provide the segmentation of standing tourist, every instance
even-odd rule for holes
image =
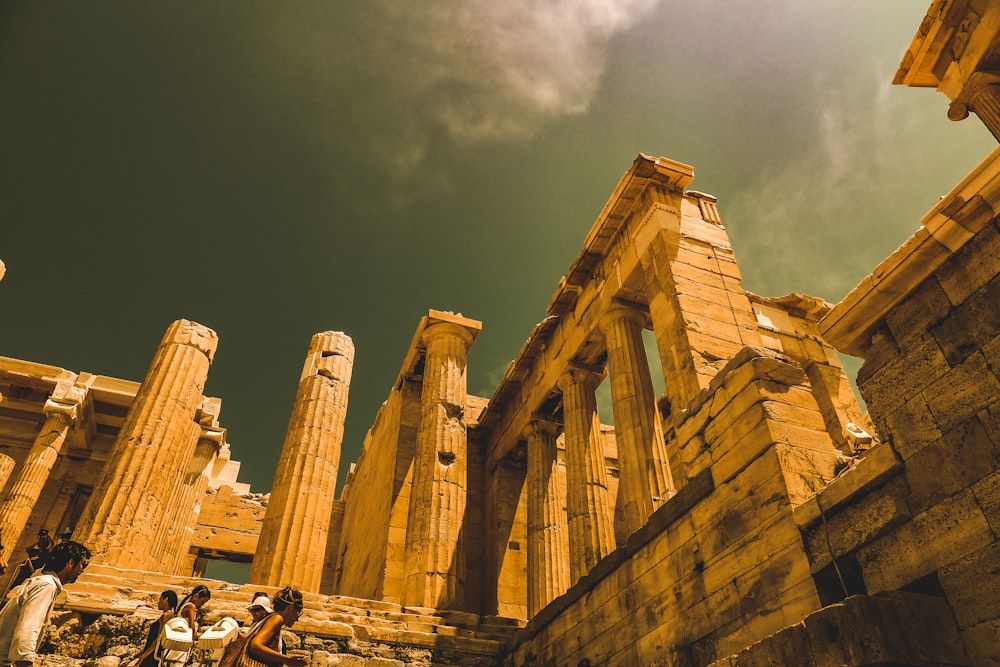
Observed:
[[[24,582],[0,612],[0,664],[12,664],[16,667],[33,667],[37,657],[36,652],[39,637],[57,596],[66,584],[71,584],[77,580],[89,563],[90,550],[77,542],[69,541],[57,545],[49,552],[41,573],[33,576]]]
[[[248,610],[251,615],[251,625],[264,618],[272,612],[270,601],[266,593],[262,592],[255,593],[251,604]]]
[[[142,652],[138,655],[134,662],[132,667],[158,667],[158,658],[159,638],[163,625],[174,616],[174,609],[177,605],[177,594],[172,590],[165,590],[161,594],[156,608],[161,612],[161,616],[150,625],[148,632],[147,639]]]
[[[301,616],[303,608],[303,595],[297,590],[287,587],[278,592],[273,602],[274,612],[255,624],[246,649],[248,657],[270,667],[305,667],[305,661],[301,658],[287,655],[282,652],[281,631],[283,627],[293,625]]]
[[[197,616],[198,612],[202,607],[211,597],[211,591],[204,585],[198,585],[186,596],[177,609],[177,616],[185,619],[193,632],[195,637],[197,637]]]

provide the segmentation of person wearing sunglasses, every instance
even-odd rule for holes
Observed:
[[[0,611],[0,665],[13,665],[17,667],[31,667],[37,660],[36,651],[39,637],[57,596],[62,590],[64,585],[74,583],[88,566],[91,553],[88,548],[76,542],[68,541],[57,545],[48,553],[41,573],[37,573],[21,584],[14,595]]]

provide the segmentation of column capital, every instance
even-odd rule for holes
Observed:
[[[87,387],[75,384],[74,379],[64,379],[57,381],[53,390],[43,407],[43,413],[46,418],[53,418],[62,419],[67,426],[77,423],[89,390]]]
[[[599,328],[604,332],[613,324],[622,320],[634,322],[641,328],[645,327],[648,322],[648,315],[640,309],[626,304],[613,301],[610,307],[599,319]]]
[[[568,389],[575,386],[582,385],[591,390],[595,390],[603,379],[601,375],[592,371],[586,369],[575,367],[569,367],[563,373],[557,381],[557,387],[564,392]]]
[[[554,422],[548,420],[535,418],[531,420],[524,429],[522,433],[523,437],[528,439],[549,436],[554,438],[558,436],[561,426]]]
[[[181,319],[173,322],[168,328],[162,340],[161,345],[177,344],[189,346],[199,351],[207,357],[210,363],[213,359],[218,345],[218,337],[215,331],[203,325],[185,319]]]
[[[203,429],[217,427],[219,423],[219,417],[221,413],[221,399],[214,397],[204,397],[196,413],[195,419]]]
[[[64,422],[65,426],[70,426],[78,420],[80,405],[75,403],[62,403],[47,399],[43,407],[43,413],[47,419],[58,419]]]
[[[462,341],[467,352],[470,349],[475,339],[475,334],[467,328],[459,324],[448,322],[438,322],[429,324],[420,334],[420,340],[426,348],[431,348],[439,341],[449,337],[457,338]]]
[[[991,71],[977,71],[972,73],[963,86],[956,98],[949,107],[948,116],[951,120],[962,120],[968,116],[970,112],[975,113],[983,124],[997,140],[1000,140],[1000,73]]]
[[[199,443],[204,441],[212,444],[218,452],[222,447],[226,440],[227,431],[225,428],[209,427],[202,427],[199,437]]]

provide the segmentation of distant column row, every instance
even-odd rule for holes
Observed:
[[[557,426],[543,421],[532,422],[526,434],[528,442],[528,612],[529,618],[582,577],[616,547],[616,533],[621,541],[647,522],[652,512],[674,492],[642,336],[646,316],[626,306],[615,306],[600,321],[606,343],[620,472],[617,503],[611,499],[596,394],[602,376],[587,368],[570,368],[559,378],[558,387],[562,394],[563,430],[565,445],[565,513],[555,471]],[[564,553],[558,531],[568,530],[568,553]]]

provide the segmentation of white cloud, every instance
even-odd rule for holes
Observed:
[[[479,142],[530,136],[544,119],[587,111],[605,68],[609,41],[647,15],[660,0],[552,0],[548,2],[477,0],[460,3],[444,0],[436,2],[409,3],[405,8],[392,8],[393,19],[384,23],[384,30],[398,34],[399,40],[379,40],[391,50],[392,81],[421,101],[414,110],[455,140]]]

